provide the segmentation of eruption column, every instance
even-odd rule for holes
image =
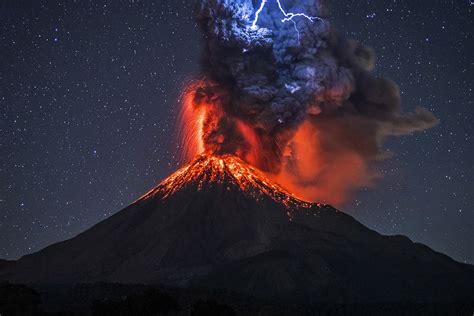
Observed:
[[[189,153],[186,157],[188,162],[198,153],[214,156],[231,155],[260,170],[269,178],[291,192],[308,201],[322,201],[339,205],[358,189],[371,185],[380,174],[374,164],[389,157],[383,144],[386,137],[406,135],[429,128],[437,124],[437,118],[423,107],[408,113],[402,111],[400,89],[394,82],[374,73],[375,55],[372,49],[354,40],[345,39],[331,25],[323,0],[199,0],[195,16],[203,34],[205,49],[202,59],[202,73],[198,83],[187,88],[186,108],[192,117],[183,122],[193,122],[192,126],[184,129],[185,141],[196,139],[196,146],[183,146]],[[292,21],[294,28],[286,24]]]

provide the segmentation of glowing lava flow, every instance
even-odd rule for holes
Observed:
[[[221,184],[228,188],[234,186],[247,193],[257,200],[261,198],[267,197],[278,203],[282,204],[290,209],[303,208],[310,208],[313,204],[299,199],[272,181],[267,178],[259,171],[235,156],[231,155],[216,156],[202,155],[197,157],[194,161],[183,167],[167,178],[156,187],[141,197],[140,200],[148,199],[152,197],[158,196],[162,199],[166,199],[185,187],[189,185],[197,185],[198,190],[201,190],[208,185],[214,183]]]
[[[183,93],[182,106],[179,117],[177,135],[177,142],[181,144],[181,149],[179,155],[179,161],[183,163],[188,162],[195,157],[195,156],[204,152],[203,133],[203,128],[206,115],[206,109],[210,106],[206,104],[196,107],[194,103],[194,92],[199,86],[200,82],[195,82],[190,84]]]
[[[293,19],[296,17],[302,17],[312,22],[315,20],[323,20],[319,17],[314,16],[310,16],[304,13],[298,13],[286,12],[282,5],[280,0],[276,0],[277,3],[280,10],[283,14],[286,17],[280,21],[284,23],[290,21],[293,23],[296,33],[297,31],[298,37],[298,41],[300,38],[300,34],[295,22]],[[254,31],[255,30],[259,27],[257,25],[260,14],[263,10],[268,0],[261,0],[260,6],[259,7],[255,13],[255,16],[251,27]]]

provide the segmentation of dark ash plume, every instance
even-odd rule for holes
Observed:
[[[291,21],[282,22],[283,12],[279,9],[277,0],[268,0],[258,19],[257,27],[252,29],[252,22],[261,1],[241,0],[202,0],[197,3],[196,17],[203,33],[206,48],[202,58],[203,83],[195,93],[196,106],[212,104],[212,116],[204,137],[205,146],[214,153],[233,153],[245,156],[257,144],[259,153],[250,160],[261,169],[275,175],[292,174],[290,186],[311,190],[316,187],[320,190],[327,182],[325,173],[338,169],[337,163],[350,163],[356,157],[358,168],[357,177],[359,185],[367,185],[373,173],[368,166],[370,162],[383,157],[382,145],[385,137],[392,135],[404,135],[429,128],[437,123],[437,119],[427,109],[418,109],[413,113],[402,113],[398,86],[388,79],[375,77],[371,72],[375,64],[375,54],[371,49],[352,40],[346,40],[336,33],[327,19],[327,11],[320,0],[280,0],[285,12],[303,13],[318,18],[311,21],[303,17],[296,17]],[[309,172],[312,176],[305,176],[308,166],[301,166],[301,161],[313,159],[316,172]],[[256,141],[251,141],[239,127],[239,121],[249,127]],[[316,146],[312,153],[302,153],[301,138],[303,133],[307,146]],[[358,184],[352,184],[345,188],[338,188],[343,196]],[[335,158],[347,156],[353,157],[347,161]]]

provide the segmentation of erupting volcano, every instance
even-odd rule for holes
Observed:
[[[472,299],[474,270],[472,266],[462,264],[402,236],[383,236],[365,227],[349,216],[328,205],[310,203],[299,200],[239,158],[229,155],[216,156],[201,155],[176,172],[128,207],[72,239],[51,246],[13,262],[4,264],[0,269],[0,279],[23,283],[46,284],[70,284],[96,282],[140,283],[178,287],[191,287],[224,290],[285,303],[309,304],[343,302],[398,302],[406,300],[422,302],[449,302]]]
[[[472,300],[474,291],[474,267],[457,262],[403,236],[383,236],[367,228],[348,215],[327,204],[313,202],[342,202],[356,189],[370,184],[376,175],[371,163],[387,157],[382,146],[386,136],[410,134],[433,126],[438,120],[424,108],[408,114],[401,110],[399,88],[390,80],[373,76],[374,54],[369,48],[338,36],[326,19],[327,12],[319,0],[284,1],[218,0],[199,0],[196,11],[205,43],[201,78],[185,88],[179,127],[180,149],[184,166],[126,208],[72,239],[59,243],[0,267],[0,279],[30,283],[56,284],[104,281],[222,289],[281,302],[309,304],[333,302],[451,302],[459,300]]]

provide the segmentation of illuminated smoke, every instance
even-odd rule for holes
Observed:
[[[215,155],[234,154],[258,168],[286,188],[307,199],[336,203],[344,201],[349,193],[362,186],[369,186],[376,174],[371,166],[372,162],[386,158],[382,149],[384,138],[393,135],[405,135],[431,127],[438,121],[426,109],[418,109],[413,113],[402,113],[398,86],[388,79],[375,77],[371,72],[376,61],[371,49],[351,40],[346,40],[338,35],[327,20],[327,12],[320,0],[258,0],[202,0],[197,4],[196,17],[203,34],[205,49],[202,58],[202,79],[186,89],[186,110],[196,116],[187,119],[201,126],[189,127],[198,139],[186,156],[204,152]]]

